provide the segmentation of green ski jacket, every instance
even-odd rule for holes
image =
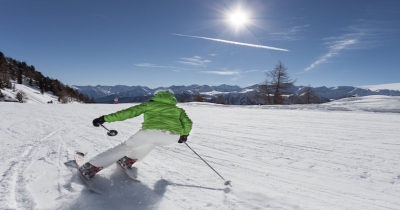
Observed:
[[[128,119],[144,114],[144,121],[142,124],[142,130],[148,129],[163,130],[169,131],[176,134],[183,135],[189,135],[192,128],[192,122],[183,109],[176,106],[177,101],[173,93],[166,92],[159,92],[147,102],[104,116],[105,121],[108,122],[122,121]]]

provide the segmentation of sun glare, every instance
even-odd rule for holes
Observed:
[[[233,5],[227,7],[225,4],[220,6],[224,6],[216,9],[220,14],[218,20],[217,19],[218,24],[223,24],[227,33],[231,33],[237,35],[241,35],[241,36],[246,34],[251,33],[251,30],[257,21],[254,17],[255,17],[254,8],[252,8],[252,5],[247,5],[237,4]]]
[[[228,19],[230,23],[231,24],[236,27],[240,27],[248,23],[249,19],[247,14],[240,10],[236,10],[238,11],[232,12],[233,13],[229,14]]]
[[[239,10],[234,12],[229,15],[229,21],[232,25],[237,26],[241,26],[246,24],[248,20],[247,14]]]

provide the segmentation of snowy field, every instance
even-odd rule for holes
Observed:
[[[101,171],[95,179],[96,184],[104,190],[102,196],[88,191],[76,173],[63,164],[73,158],[74,151],[83,151],[89,158],[125,140],[140,128],[142,116],[122,122],[104,124],[109,128],[119,130],[119,135],[109,138],[103,128],[92,127],[92,119],[133,105],[131,104],[108,105],[100,104],[82,104],[0,103],[0,174],[0,209],[172,209],[176,210],[199,209],[221,210],[266,209],[295,209],[314,210],[331,209],[339,210],[350,209],[359,210],[400,209],[400,97],[378,96],[350,98],[321,105],[271,106],[227,106],[197,103],[179,104],[194,121],[194,127],[187,143],[216,169],[225,179],[232,181],[232,187],[225,186],[223,180],[182,143],[167,147],[158,147],[141,162],[136,163],[140,182],[133,182],[115,165]],[[44,102],[50,99],[35,98]]]
[[[361,86],[361,88],[367,88],[374,91],[379,90],[389,89],[390,90],[400,90],[400,83],[393,83],[389,84],[375,85]]]

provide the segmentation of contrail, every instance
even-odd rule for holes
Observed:
[[[172,33],[173,35],[189,37],[201,39],[209,40],[213,41],[226,43],[231,44],[246,46],[250,47],[266,49],[272,50],[283,51],[290,51],[286,49],[272,47],[268,46],[258,45],[246,43],[232,41],[219,39],[209,38],[205,37],[193,36],[180,34],[176,34]]]
[[[338,54],[339,54],[340,51],[344,50],[349,46],[357,43],[357,40],[355,39],[350,39],[348,40],[344,40],[338,41],[333,45],[329,47],[329,52],[321,57],[316,61],[312,63],[309,67],[305,68],[304,72],[305,71],[309,71],[319,65],[328,61],[328,59]]]

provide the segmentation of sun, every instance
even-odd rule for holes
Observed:
[[[227,13],[227,17],[226,17],[230,25],[236,29],[242,28],[243,27],[248,24],[249,24],[250,20],[250,18],[247,12],[239,8],[235,9],[237,10],[229,11],[231,12]]]

